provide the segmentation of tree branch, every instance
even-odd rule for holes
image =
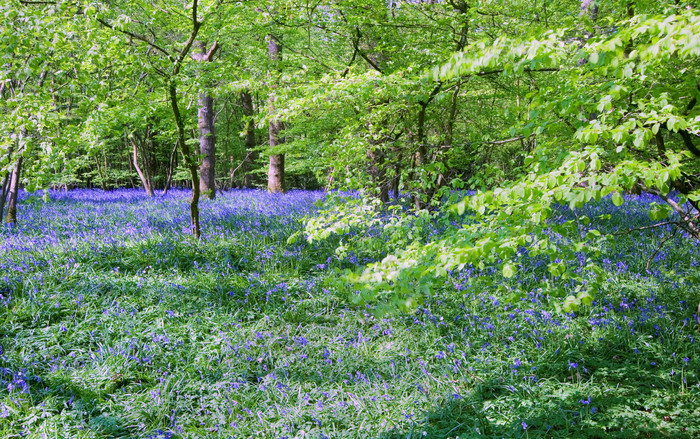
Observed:
[[[352,57],[346,68],[345,68],[341,74],[341,78],[345,78],[349,72],[350,68],[354,62],[356,58],[358,52],[356,48],[353,53]]]
[[[679,206],[677,202],[657,190],[643,187],[645,191],[646,191],[657,196],[666,202],[679,216],[683,224],[678,223],[678,226],[682,227],[688,231],[691,235],[700,240],[700,230],[694,222],[697,220],[697,215],[695,218],[691,217],[689,213],[684,211],[681,206]]]
[[[528,138],[528,139],[535,136],[535,134],[531,134],[530,136],[519,136],[507,139],[495,141],[490,141],[486,143],[493,145],[497,145],[509,143],[521,140]]]
[[[651,263],[655,257],[659,254],[665,244],[675,236],[678,230],[679,229],[675,228],[670,235],[664,238],[659,244],[657,248],[652,255],[651,254],[647,260],[645,271],[649,272],[650,267]]]
[[[166,50],[154,42],[149,41],[146,37],[123,29],[118,29],[104,20],[100,18],[96,18],[97,22],[110,29],[114,31],[122,33],[129,36],[134,39],[141,41],[147,44],[168,57],[171,61],[175,61],[174,60],[171,54]]]
[[[310,55],[305,54],[301,52],[297,51],[293,49],[289,46],[285,44],[280,41],[278,41],[278,45],[279,43],[285,51],[286,50],[292,53],[296,54],[312,61],[318,64],[326,69],[330,71],[336,71],[335,69],[327,65],[323,62],[317,59]]]
[[[679,226],[679,223],[675,221],[668,221],[664,222],[646,226],[628,229],[621,232],[617,232],[612,234],[613,236],[617,236],[626,235],[638,231],[642,231],[655,228],[662,227],[668,225],[674,225]]]
[[[357,26],[355,29],[357,38],[353,41],[353,45],[355,49],[366,62],[373,68],[380,73],[384,74],[381,68],[368,57],[359,47],[359,43],[361,36],[360,30]]]

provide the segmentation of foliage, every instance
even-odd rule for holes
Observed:
[[[622,192],[642,189],[658,196],[658,202],[650,205],[649,216],[660,226],[672,223],[690,239],[700,239],[697,170],[699,153],[692,140],[700,133],[700,116],[695,104],[700,87],[697,82],[700,50],[700,19],[692,9],[679,10],[677,15],[635,16],[623,21],[610,21],[607,31],[582,41],[573,37],[579,29],[561,29],[523,40],[506,37],[473,44],[430,73],[437,81],[459,77],[498,74],[507,78],[524,74],[547,73],[550,78],[527,95],[526,118],[511,127],[510,134],[522,139],[537,136],[537,147],[524,160],[524,174],[490,189],[470,195],[452,206],[454,213],[471,215],[463,226],[451,228],[446,235],[429,244],[417,241],[365,269],[361,275],[350,278],[364,286],[363,301],[384,297],[404,308],[415,307],[439,278],[456,269],[497,265],[506,279],[514,276],[522,263],[516,260],[523,254],[546,261],[549,273],[537,285],[552,295],[564,295],[563,309],[569,312],[590,304],[605,282],[598,255],[608,237],[589,225],[594,219],[585,214],[586,205],[610,195],[615,206],[623,202]],[[584,269],[576,273],[571,270],[585,253]],[[577,285],[573,292],[560,286],[571,278]],[[527,290],[510,291],[510,301],[521,297]],[[678,138],[667,137],[678,132]]]

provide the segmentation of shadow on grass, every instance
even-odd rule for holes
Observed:
[[[700,425],[700,415],[693,406],[694,399],[673,400],[658,393],[669,389],[654,388],[658,374],[651,373],[635,359],[631,346],[620,345],[620,338],[600,338],[595,351],[583,350],[578,355],[588,358],[588,376],[604,383],[611,393],[597,396],[597,414],[591,412],[592,406],[580,402],[588,397],[585,392],[574,387],[574,378],[567,382],[568,359],[563,356],[533,363],[541,380],[550,380],[563,390],[559,393],[530,394],[515,395],[511,381],[499,377],[484,381],[471,383],[468,391],[458,397],[448,396],[437,401],[429,412],[417,415],[414,428],[385,431],[376,438],[457,437],[617,437],[622,438],[667,437],[690,438],[697,434],[692,425]],[[113,273],[116,267],[125,275],[167,273],[166,268],[176,262],[181,265],[182,273],[189,274],[198,271],[197,265],[235,261],[231,271],[246,273],[235,260],[241,256],[237,252],[251,251],[221,244],[198,249],[185,243],[155,249],[148,244],[113,248],[100,257],[100,263],[93,266],[95,277],[103,280],[103,284],[95,286],[92,279],[75,281],[71,288],[100,296],[107,303],[117,300],[120,296],[145,294],[143,307],[154,306],[165,298],[160,291],[141,292],[135,279],[124,280]],[[54,401],[54,410],[72,412],[90,428],[107,437],[123,437],[139,433],[130,423],[104,410],[104,401],[119,388],[130,385],[128,381],[115,377],[111,386],[101,390],[91,389],[61,378],[48,377],[39,385],[32,386],[31,397],[38,404]],[[258,291],[249,296],[245,294],[247,284],[214,278],[197,280],[166,297],[183,312],[195,313],[204,312],[226,315],[250,312],[260,316],[269,311],[273,316],[277,310],[284,323],[289,323],[294,314],[285,303],[274,300],[267,304],[263,292]],[[246,382],[256,384],[268,373],[262,361],[239,373]],[[527,406],[519,412],[528,415],[521,419],[505,419],[496,412],[503,402]],[[303,387],[306,383],[320,385],[328,381],[310,370],[306,373],[295,372],[289,378]],[[38,319],[36,325],[59,321],[67,316],[65,310],[47,310],[43,320]],[[226,374],[226,369],[216,369],[210,373],[203,373],[201,380],[217,384]],[[372,369],[388,369],[388,364],[374,360],[362,366]],[[296,323],[311,322],[313,317],[300,315]],[[320,310],[309,310],[309,314],[319,314]],[[22,322],[30,325],[30,315]],[[334,324],[333,318],[325,323]],[[580,422],[585,415],[587,422]]]
[[[27,400],[31,401],[36,410],[43,412],[42,417],[47,415],[58,416],[65,422],[70,420],[79,429],[85,429],[93,432],[98,437],[120,438],[125,437],[135,437],[139,431],[136,425],[131,425],[120,417],[115,416],[105,409],[104,404],[112,399],[111,393],[128,383],[116,379],[110,389],[92,389],[87,386],[78,384],[70,379],[54,376],[27,377],[27,388],[18,395],[18,400]],[[24,425],[17,425],[21,429],[16,432],[20,437],[26,434]],[[12,372],[7,368],[3,368],[3,372]]]
[[[526,419],[504,419],[494,422],[493,418],[498,416],[494,403],[503,390],[503,385],[487,385],[475,387],[477,388],[459,398],[448,398],[433,410],[423,414],[412,428],[400,430],[393,429],[378,435],[378,439],[428,438],[534,438],[538,437],[559,438],[615,438],[624,439],[651,438],[672,438],[691,439],[697,437],[700,418],[694,395],[690,395],[680,398],[669,395],[660,402],[659,395],[645,389],[630,387],[623,390],[623,395],[610,397],[598,403],[602,408],[587,406],[583,409],[575,392],[568,395],[556,394],[530,402]],[[662,402],[668,406],[668,416],[663,416]],[[605,411],[604,418],[600,417],[601,410]],[[650,405],[658,412],[653,414]],[[631,369],[623,366],[622,371]],[[582,422],[583,417],[587,418],[587,422]],[[630,379],[634,380],[635,376],[631,374]]]

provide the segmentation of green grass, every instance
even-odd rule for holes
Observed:
[[[604,253],[610,275],[606,296],[576,316],[555,314],[547,296],[533,290],[520,303],[506,304],[493,287],[470,281],[468,272],[456,273],[414,314],[376,319],[367,309],[352,307],[332,286],[337,280],[333,267],[348,263],[334,260],[332,243],[287,245],[286,237],[301,229],[300,217],[311,211],[310,200],[234,192],[204,205],[205,239],[197,243],[181,232],[185,194],[149,201],[132,194],[106,208],[100,194],[59,197],[47,204],[28,204],[20,230],[4,229],[0,281],[0,437],[99,438],[119,437],[248,438],[591,437],[696,437],[700,435],[699,331],[694,315],[700,296],[695,278],[700,257],[697,243],[679,236],[647,274],[643,268],[660,237],[654,234],[621,236]],[[607,204],[597,207],[614,215],[608,228],[624,227],[643,215],[643,200],[618,210]],[[68,224],[79,216],[81,224]]]

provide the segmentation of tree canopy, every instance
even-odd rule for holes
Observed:
[[[320,239],[367,226],[366,212],[390,210],[396,214],[387,258],[351,275],[363,287],[358,303],[381,299],[395,306],[411,308],[448,271],[467,266],[496,266],[507,279],[517,274],[520,257],[544,258],[549,276],[535,284],[564,296],[567,311],[590,302],[600,280],[596,257],[578,261],[584,248],[590,256],[610,237],[588,227],[589,219],[578,212],[587,203],[609,197],[618,205],[624,192],[644,191],[659,197],[648,214],[659,224],[671,224],[691,239],[700,239],[699,181],[700,91],[700,17],[692,1],[584,0],[577,2],[520,0],[506,3],[459,0],[436,1],[334,0],[324,2],[274,1],[41,1],[3,0],[0,4],[0,140],[0,171],[3,208],[7,200],[8,222],[15,222],[13,197],[21,183],[30,191],[52,187],[114,187],[142,185],[151,195],[174,184],[191,186],[191,229],[199,237],[199,198],[233,186],[266,187],[281,192],[288,186],[362,191],[361,198],[335,198],[325,215],[308,223],[307,239]],[[411,234],[423,217],[442,223],[446,231],[439,241]],[[343,246],[375,245],[361,234],[346,237]],[[564,292],[555,280],[572,278],[576,286]],[[471,215],[456,227],[450,215]],[[279,177],[281,184],[267,185],[266,175]],[[587,269],[573,274],[570,266],[582,263]]]

